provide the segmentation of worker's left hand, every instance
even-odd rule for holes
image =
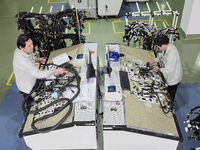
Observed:
[[[47,59],[41,58],[36,58],[35,61],[37,63],[44,63],[46,60]]]
[[[154,67],[152,70],[155,72],[158,72],[159,70],[159,68],[158,67]]]

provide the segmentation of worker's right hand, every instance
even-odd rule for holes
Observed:
[[[151,61],[147,61],[147,63],[152,64],[156,63],[156,61],[149,60]]]
[[[64,68],[60,68],[56,69],[58,71],[55,73],[62,74],[67,72],[68,71]]]
[[[159,68],[158,67],[154,67],[152,70],[155,72],[158,72],[159,70]]]
[[[68,71],[64,68],[59,68],[54,70],[53,71],[52,69],[51,74],[56,74],[54,73],[61,74],[66,73]]]

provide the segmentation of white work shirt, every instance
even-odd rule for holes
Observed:
[[[162,73],[165,79],[167,84],[170,85],[174,85],[178,83],[182,80],[182,67],[181,65],[179,53],[177,49],[174,45],[170,44],[169,45],[166,51],[165,50],[160,54],[158,56],[155,60],[156,62],[160,63],[162,68],[160,70]]]
[[[35,65],[35,61],[32,57],[30,53],[28,54],[24,52],[18,48],[16,48],[14,53],[13,62],[13,67],[15,75],[16,83],[19,90],[25,93],[29,94],[34,86],[37,78],[47,78],[51,73],[51,71],[49,71],[39,70]]]

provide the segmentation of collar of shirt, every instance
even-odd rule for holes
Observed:
[[[166,56],[170,51],[171,47],[171,45],[170,43],[166,51],[165,52]]]
[[[18,50],[21,54],[22,53],[23,56],[28,57],[30,56],[30,53],[28,54],[23,51],[22,50],[18,48]]]

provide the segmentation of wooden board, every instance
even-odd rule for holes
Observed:
[[[129,91],[124,91],[124,95],[125,94],[127,98],[125,98],[125,114],[126,122],[127,126],[133,127],[137,127],[150,130],[164,133],[169,134],[167,133],[178,135],[178,134],[175,122],[173,116],[171,112],[166,115],[162,110],[159,104],[152,103],[148,103],[143,101],[139,101],[137,95],[130,94],[131,92]],[[122,64],[131,63],[134,59],[141,60],[144,65],[149,60],[155,60],[155,57],[153,52],[148,51],[140,49],[138,49],[121,45],[121,48],[120,53],[124,53],[124,58],[122,58],[121,63]],[[131,91],[133,90],[133,86],[130,81],[131,89]],[[137,86],[139,86],[138,83]]]

